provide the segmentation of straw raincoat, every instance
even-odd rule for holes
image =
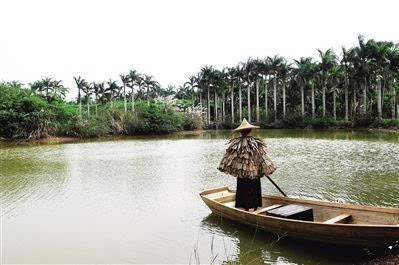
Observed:
[[[237,132],[241,132],[241,136],[230,140],[229,145],[221,162],[218,168],[221,172],[237,177],[236,206],[246,209],[261,207],[262,206],[260,178],[271,175],[276,170],[276,166],[271,160],[267,152],[267,148],[266,144],[262,139],[256,138],[250,135],[250,130],[260,127],[249,124],[245,118],[240,126],[233,131]]]

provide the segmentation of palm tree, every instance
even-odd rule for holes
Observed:
[[[268,57],[268,59],[270,66],[271,73],[273,74],[274,94],[273,93],[274,103],[274,113],[275,121],[277,121],[277,92],[278,76],[278,72],[281,65],[284,61],[285,60],[284,58],[277,55],[273,56],[275,57]]]
[[[92,87],[87,83],[86,85],[82,87],[82,91],[86,94],[86,98],[87,110],[88,117],[90,117],[90,97],[92,93]]]
[[[201,83],[207,90],[207,122],[209,125],[210,121],[210,87],[212,87],[213,86],[212,81],[214,77],[215,68],[214,70],[213,66],[206,66],[202,68],[201,69]]]
[[[185,86],[189,89],[190,93],[192,96],[192,104],[194,107],[195,103],[195,97],[194,99],[195,93],[195,88],[198,88],[198,85],[197,80],[195,76],[190,76],[189,79],[189,81],[185,82],[184,85]]]
[[[327,116],[326,115],[326,91],[327,81],[331,68],[335,66],[337,58],[332,49],[329,49],[324,52],[320,50],[318,50],[321,61],[318,65],[319,70],[321,73],[321,75],[322,97],[323,117]]]
[[[14,89],[18,88],[22,88],[23,85],[24,84],[16,80],[14,80],[10,82],[6,82],[6,84],[10,87]]]
[[[278,71],[282,85],[283,99],[283,119],[286,119],[286,81],[289,76],[291,70],[290,68],[290,64],[289,64],[284,60],[283,60]]]
[[[80,117],[82,112],[81,101],[81,95],[80,91],[84,88],[83,87],[87,86],[87,81],[83,78],[80,76],[76,77],[73,77],[78,88],[78,96],[79,112]]]
[[[247,104],[248,112],[248,116],[247,118],[250,123],[251,121],[251,90],[252,84],[254,80],[256,77],[256,64],[254,59],[249,58],[245,64],[244,65],[244,74],[246,78],[247,90],[247,100],[248,106]]]
[[[111,108],[113,107],[113,99],[115,94],[117,94],[120,89],[120,88],[117,83],[118,82],[111,79],[109,79],[106,83],[108,87],[105,89],[105,93],[107,93],[108,92],[110,96],[110,100]]]
[[[293,60],[296,64],[296,69],[292,70],[300,87],[301,101],[301,110],[302,116],[304,119],[305,115],[305,92],[304,94],[305,87],[310,80],[311,78],[314,67],[313,59],[310,57],[302,57],[298,60]],[[314,102],[314,98],[313,96],[313,101],[311,102]]]
[[[135,109],[134,102],[135,98],[135,94],[134,87],[136,85],[139,87],[141,87],[142,83],[142,79],[140,74],[135,70],[130,70],[129,73],[129,83],[127,84],[131,89],[132,90],[131,93],[132,111],[136,110]]]
[[[92,93],[94,94],[95,102],[95,112],[97,118],[98,115],[98,108],[97,104],[100,92],[100,84],[95,82],[92,82],[90,88],[91,86]]]
[[[129,75],[125,75],[121,74],[120,77],[123,85],[123,89],[124,105],[124,111],[126,114],[127,110],[127,106],[126,91],[126,85],[128,84],[130,77]]]
[[[144,75],[143,82],[146,88],[147,105],[149,106],[150,104],[150,90],[155,88],[158,84],[153,78],[153,76],[149,75]]]
[[[330,86],[333,93],[333,117],[335,121],[337,119],[336,112],[336,98],[337,88],[341,83],[341,81],[343,77],[342,68],[337,65],[335,65],[330,69],[330,73],[328,81],[329,85]]]
[[[341,65],[343,65],[344,84],[345,102],[345,120],[348,121],[349,119],[349,103],[348,86],[349,80],[348,82],[349,66],[349,56],[350,52],[348,51],[343,47],[342,46],[342,51],[343,55],[342,56]]]

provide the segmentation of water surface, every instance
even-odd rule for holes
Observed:
[[[9,144],[0,146],[0,193],[2,212],[2,263],[187,263],[191,260],[194,265],[199,258],[201,263],[233,261],[273,264],[347,264],[366,259],[371,255],[369,251],[359,249],[351,250],[276,238],[266,233],[213,216],[197,194],[204,189],[224,185],[235,188],[235,179],[218,172],[216,168],[222,157],[228,141],[233,136],[231,132],[221,131],[196,135],[144,137],[137,137],[103,141],[91,141],[54,145],[15,145]],[[279,167],[273,178],[289,196],[388,207],[399,207],[399,135],[392,133],[333,131],[260,130],[255,133],[267,141],[271,157]],[[262,181],[263,193],[278,195],[278,191],[266,179]]]

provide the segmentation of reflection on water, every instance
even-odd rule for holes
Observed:
[[[8,263],[187,263],[194,249],[203,263],[208,263],[217,255],[217,261],[235,260],[243,263],[290,264],[350,264],[368,255],[361,250],[340,250],[283,239],[276,242],[276,238],[263,232],[254,230],[211,215],[209,210],[200,199],[199,192],[207,188],[224,185],[235,188],[235,179],[218,172],[216,168],[232,135],[228,130],[203,134],[124,138],[111,141],[96,140],[60,145],[0,145],[0,184],[3,230],[3,262]],[[398,134],[384,133],[277,130],[269,131],[258,130],[255,134],[266,139],[272,158],[279,167],[273,178],[289,196],[324,199],[333,201],[392,207],[399,207],[399,143]],[[263,179],[262,189],[264,193],[278,195],[274,187]]]
[[[368,254],[362,249],[332,246],[280,237],[269,234],[251,227],[244,227],[239,224],[212,214],[202,219],[201,226],[201,231],[210,242],[215,242],[222,241],[222,244],[216,244],[221,248],[208,251],[213,253],[213,257],[220,263],[225,261],[229,261],[235,264],[274,264],[277,262],[280,264],[313,264],[334,265],[338,264],[342,265],[351,264],[355,261],[364,261],[368,259]],[[234,249],[227,249],[223,248],[223,242],[233,242]],[[208,235],[213,235],[210,239]]]

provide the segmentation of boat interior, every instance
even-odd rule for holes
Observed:
[[[298,220],[316,222],[326,224],[347,224],[370,225],[399,225],[399,208],[384,208],[358,205],[335,203],[326,201],[310,200],[273,196],[262,196],[262,207],[255,210],[251,209],[248,212],[240,208],[236,209],[252,214],[277,217]],[[227,186],[202,192],[200,195],[217,202],[227,207],[235,208],[235,191],[229,190]],[[308,213],[311,213],[310,218]]]

